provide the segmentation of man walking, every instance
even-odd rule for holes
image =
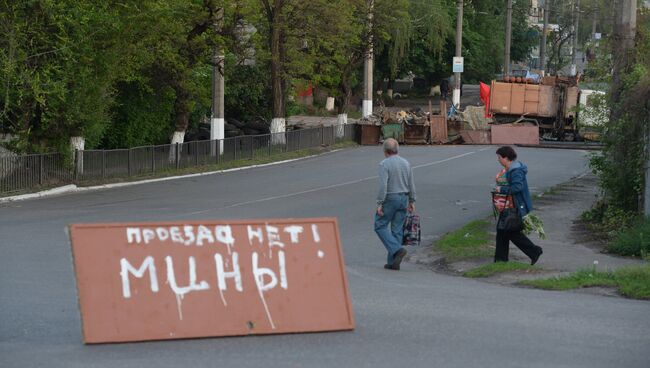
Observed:
[[[399,271],[401,262],[407,252],[402,246],[403,232],[403,227],[406,216],[406,211],[413,212],[415,207],[416,194],[411,166],[408,161],[398,155],[398,142],[392,138],[384,140],[383,147],[385,159],[380,163],[379,168],[380,189],[377,198],[377,208],[375,216],[374,229],[380,239],[387,250],[387,262],[383,268]]]

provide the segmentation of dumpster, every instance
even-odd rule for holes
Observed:
[[[404,128],[404,143],[409,144],[427,144],[429,137],[429,126],[421,124],[406,124]]]
[[[381,127],[377,125],[363,124],[358,125],[361,134],[357,135],[360,137],[360,145],[378,145],[381,133]]]
[[[381,130],[383,139],[394,138],[400,143],[404,143],[404,131],[403,124],[399,123],[393,123],[391,124],[386,124],[382,125]]]

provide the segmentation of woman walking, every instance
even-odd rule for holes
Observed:
[[[523,218],[532,210],[532,204],[526,176],[528,171],[527,166],[516,160],[517,155],[513,148],[508,146],[504,146],[497,149],[496,153],[498,162],[505,168],[496,177],[497,184],[495,189],[494,200],[495,206],[500,214],[497,223],[496,247],[494,259],[495,262],[507,262],[509,253],[509,243],[511,241],[523,252],[531,259],[531,265],[535,264],[543,252],[542,248],[534,244],[521,230],[511,231],[504,229],[500,229],[500,225],[504,219],[504,208],[517,209],[519,216]]]

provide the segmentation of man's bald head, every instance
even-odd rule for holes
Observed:
[[[391,138],[387,138],[383,143],[383,149],[386,154],[393,155],[398,153],[399,146],[398,142],[395,139]]]

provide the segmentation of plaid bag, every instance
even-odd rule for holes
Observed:
[[[404,224],[403,239],[402,244],[407,245],[416,246],[420,244],[421,231],[420,226],[420,216],[416,214],[408,212]]]

